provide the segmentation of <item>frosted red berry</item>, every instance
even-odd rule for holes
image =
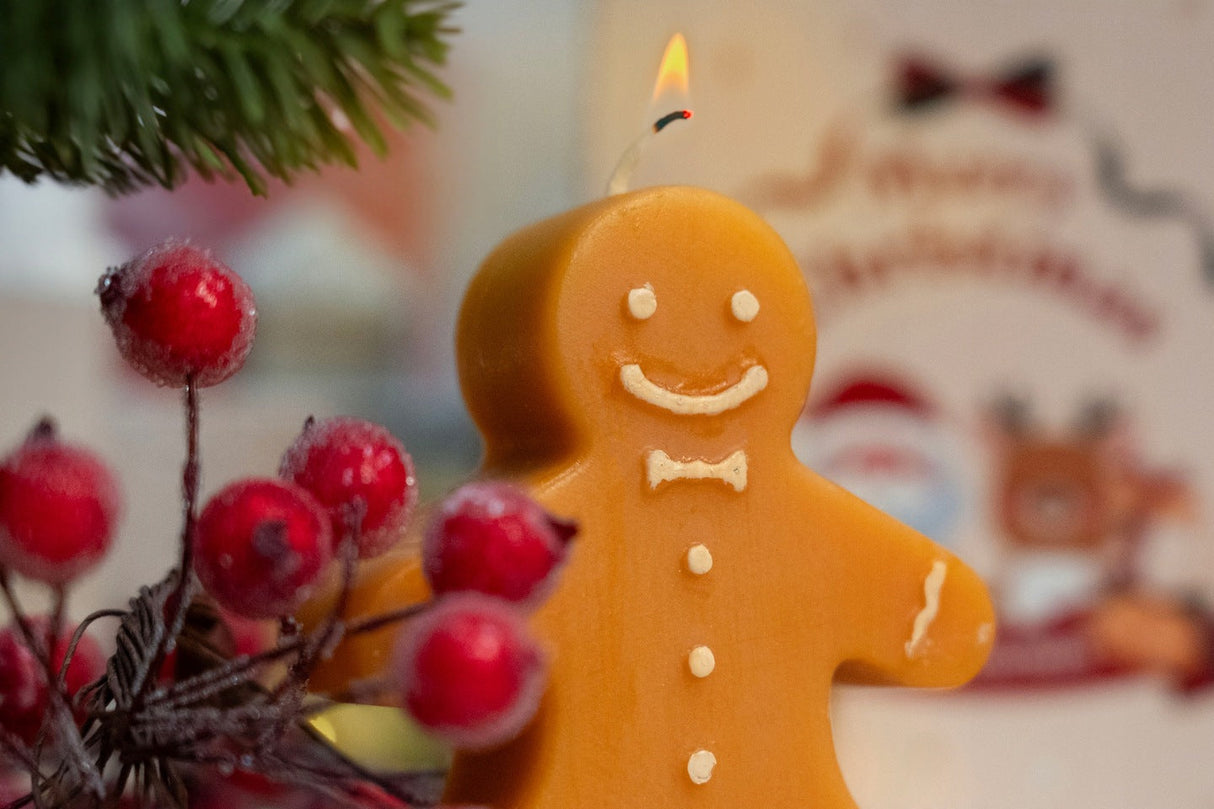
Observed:
[[[403,705],[422,726],[460,748],[479,749],[498,745],[516,736],[534,715],[544,687],[545,667],[542,651],[526,629],[517,609],[506,602],[472,592],[443,597],[433,608],[404,627],[394,650],[393,665],[400,682]]]
[[[573,524],[553,518],[538,504],[517,488],[500,482],[477,482],[465,485],[446,498],[426,529],[423,546],[424,572],[431,587],[437,594],[472,590],[514,601],[529,600],[542,594],[567,554],[568,542],[575,530]]]
[[[361,517],[356,533],[360,558],[368,558],[381,554],[401,537],[415,507],[418,495],[413,461],[401,443],[386,428],[371,422],[349,417],[336,417],[317,422],[308,421],[301,434],[284,455],[280,467],[280,476],[309,491],[329,513],[335,537],[350,534],[352,520]]]
[[[25,643],[17,627],[12,624],[0,631],[0,726],[28,744],[33,744],[50,707],[50,694],[42,667],[35,655]],[[104,658],[97,642],[89,634],[84,634],[76,648],[64,678],[66,695],[70,700],[86,685],[98,678],[104,670]],[[72,629],[64,629],[58,634],[51,668],[57,675],[66,657]],[[33,633],[45,644],[48,637],[49,622],[44,617],[31,620]]]
[[[222,382],[241,368],[251,348],[256,322],[255,302],[249,287],[237,274],[205,250],[183,242],[168,240],[124,265],[103,274],[97,288],[103,314],[125,359],[145,376],[160,385],[182,387],[191,375],[200,388]]]
[[[0,564],[24,576],[53,584],[62,584],[74,578],[99,562],[110,546],[121,511],[118,486],[109,468],[93,452],[58,440],[48,422],[44,422],[11,454],[0,463]]]
[[[269,618],[292,613],[312,593],[312,589],[333,556],[331,531],[327,514],[309,493],[295,485],[275,479],[249,479],[230,484],[215,495],[201,512],[194,532],[194,567],[203,585],[222,608],[249,618]]]

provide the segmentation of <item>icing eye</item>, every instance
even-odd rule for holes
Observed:
[[[745,322],[750,322],[757,316],[760,306],[756,296],[748,290],[743,289],[733,294],[730,302],[731,312],[738,321]]]
[[[655,293],[650,283],[643,286],[631,289],[627,299],[629,312],[636,320],[646,320],[656,312],[657,302]]]

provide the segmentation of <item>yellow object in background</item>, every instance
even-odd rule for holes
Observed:
[[[399,708],[367,705],[339,705],[315,716],[311,721],[311,726],[344,754],[362,766],[375,771],[390,772],[441,770],[450,765],[450,750],[424,732]]]

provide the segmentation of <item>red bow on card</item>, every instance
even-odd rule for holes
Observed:
[[[1049,112],[1053,101],[1052,83],[1053,63],[1047,59],[1037,58],[1013,67],[1003,75],[993,78],[966,79],[953,76],[931,61],[918,57],[906,57],[900,61],[898,69],[898,108],[907,112],[921,112],[937,106],[946,99],[969,96],[990,99],[1017,112],[1033,116],[1039,116]]]

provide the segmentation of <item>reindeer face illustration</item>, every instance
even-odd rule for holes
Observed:
[[[1102,543],[1110,526],[1110,475],[1098,448],[1089,441],[1073,441],[1023,440],[1016,445],[1005,460],[998,507],[1000,522],[1012,542],[1020,546],[1047,549],[1094,549]]]
[[[999,522],[1013,547],[1042,550],[1096,550],[1108,538],[1114,522],[1115,481],[1108,447],[1113,411],[1104,403],[1092,403],[1083,413],[1077,425],[1067,433],[1051,436],[1030,427],[1026,405],[1006,399],[996,407],[996,417],[1002,432],[996,507]]]

